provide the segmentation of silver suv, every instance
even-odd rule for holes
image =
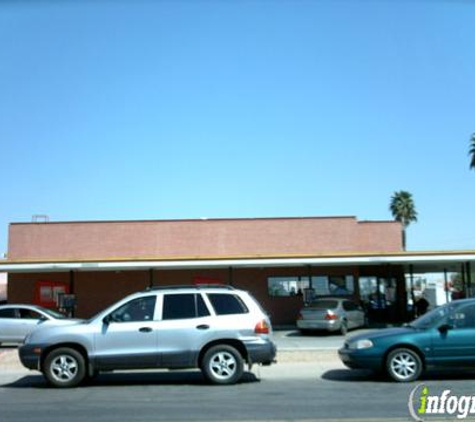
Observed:
[[[246,363],[250,366],[255,363],[269,365],[275,360],[276,348],[271,339],[272,331],[270,320],[250,293],[227,286],[176,286],[163,288],[152,288],[129,296],[103,311],[90,320],[57,327],[40,328],[28,335],[19,350],[20,360],[25,367],[41,371],[50,384],[59,387],[73,387],[103,371],[126,369],[163,368],[200,368],[206,379],[215,384],[232,384],[240,380]]]

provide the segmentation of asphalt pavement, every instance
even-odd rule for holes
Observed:
[[[295,330],[275,331],[275,340],[278,347],[277,364],[269,367],[254,366],[237,385],[222,387],[208,385],[198,370],[174,371],[129,371],[99,375],[95,380],[79,388],[67,389],[50,388],[40,373],[23,368],[19,362],[16,348],[0,347],[0,421],[5,422],[21,422],[40,421],[59,422],[114,421],[141,422],[190,421],[223,422],[265,421],[324,422],[349,421],[353,422],[410,421],[408,401],[411,391],[418,383],[401,384],[392,382],[366,371],[356,371],[345,368],[337,356],[337,349],[345,342],[342,335],[316,334],[301,337]],[[441,377],[430,375],[420,380],[432,390],[446,388],[472,395],[473,375],[466,374],[457,375],[449,374]]]

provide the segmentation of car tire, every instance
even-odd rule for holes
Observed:
[[[243,375],[244,367],[243,359],[238,350],[231,346],[227,345],[218,345],[210,348],[204,355],[202,361],[201,369],[206,379],[212,383],[222,385],[229,384],[233,384],[239,381]]]
[[[86,378],[86,367],[85,360],[82,354],[76,350],[71,348],[59,348],[50,352],[46,357],[43,366],[43,373],[48,382],[55,387],[69,388],[74,387],[81,383]]]
[[[394,381],[401,382],[410,382],[418,379],[423,371],[423,364],[419,355],[413,350],[405,348],[399,348],[390,352],[386,360],[386,370],[388,374]]]
[[[345,336],[348,332],[348,324],[347,320],[342,320],[339,332],[340,330],[341,335]]]

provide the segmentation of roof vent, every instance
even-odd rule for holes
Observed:
[[[45,223],[49,222],[49,216],[44,214],[36,214],[32,216],[32,222],[37,223]]]

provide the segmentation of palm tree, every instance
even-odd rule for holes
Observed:
[[[417,222],[417,214],[412,196],[412,194],[406,191],[402,191],[395,192],[391,199],[390,206],[389,208],[395,220],[402,224],[402,237],[403,249],[406,250],[406,229],[411,222]]]
[[[471,158],[470,164],[470,168],[471,170],[475,170],[475,133],[473,133],[471,137],[470,144],[469,154]]]

